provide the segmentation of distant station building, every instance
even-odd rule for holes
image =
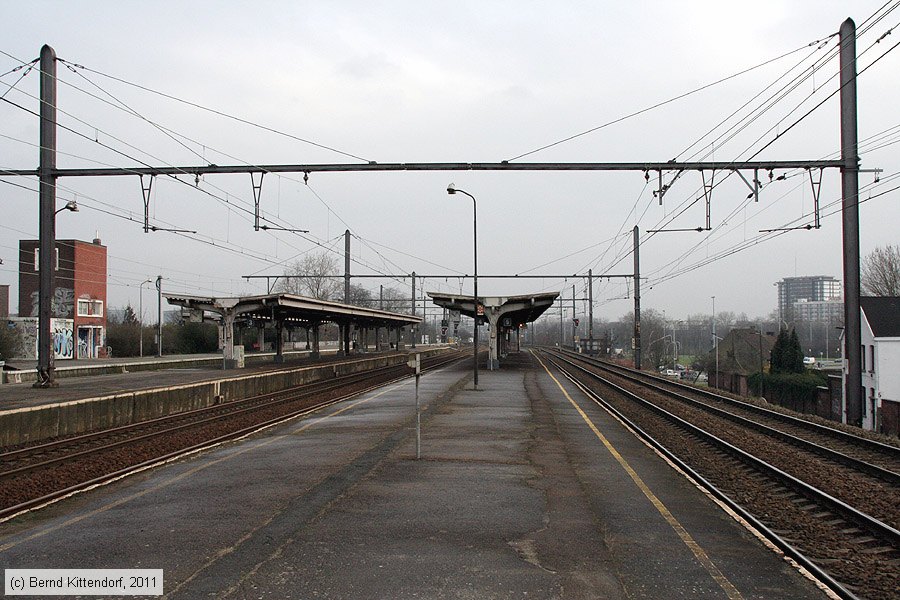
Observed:
[[[57,240],[54,267],[56,271],[54,288],[51,292],[51,326],[55,359],[93,358],[106,356],[107,250],[98,237],[91,242],[76,240]],[[37,324],[39,313],[39,264],[40,240],[21,240],[19,246],[19,273],[18,318],[13,321],[20,334],[22,358],[37,358]]]

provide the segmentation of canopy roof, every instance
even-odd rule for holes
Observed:
[[[559,292],[550,292],[510,296],[480,296],[480,302],[484,306],[485,320],[493,315],[498,318],[502,317],[504,321],[501,325],[508,327],[518,327],[518,325],[534,321],[551,306],[559,295]],[[474,301],[472,296],[428,292],[434,303],[450,310],[457,310],[470,317],[474,317],[475,313]]]
[[[236,297],[210,297],[175,295],[164,294],[169,303],[191,309],[208,311],[224,315],[228,313],[236,316],[313,323],[327,322],[346,323],[353,323],[366,327],[404,326],[421,323],[423,319],[420,317],[290,294],[276,294]]]

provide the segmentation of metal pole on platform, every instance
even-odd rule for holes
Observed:
[[[411,275],[411,312],[412,316],[416,317],[416,273],[413,271]],[[411,348],[416,348],[416,332],[415,323],[410,323],[410,334]]]
[[[478,381],[478,310],[479,306],[478,285],[477,232],[477,203],[475,197],[471,194],[462,190],[456,189],[453,183],[448,185],[447,192],[452,195],[458,192],[463,194],[471,198],[473,202],[473,244],[474,266],[474,292],[473,299],[474,303],[473,312],[474,316],[473,353],[474,387],[477,391]]]
[[[150,278],[141,283],[139,287],[139,333],[140,331],[139,340],[139,356],[142,357],[143,355],[143,311],[142,306],[143,294],[143,285],[153,282]]]
[[[56,166],[56,114],[57,96],[56,53],[49,45],[43,45],[40,55],[40,123],[39,138],[40,142],[39,161],[39,303],[38,326],[38,380],[33,384],[35,388],[58,387],[55,376],[53,340],[51,329],[53,288],[55,283],[55,225],[56,177],[54,173]]]
[[[572,339],[573,345],[573,350],[577,350],[576,346],[575,341],[577,330],[576,305],[576,286],[573,284],[572,288],[573,292],[572,302],[573,304],[573,316],[572,314],[573,334]]]
[[[157,357],[163,357],[162,342],[162,332],[163,328],[162,317],[162,301],[161,286],[162,276],[159,274],[156,280],[156,285],[158,292],[158,320],[157,343]]]
[[[593,354],[593,305],[592,282],[592,271],[590,268],[588,271],[588,316],[589,320],[588,325],[589,348],[588,352]]]
[[[350,230],[345,230],[344,239],[345,243],[344,298],[344,304],[350,304],[350,249]],[[343,352],[346,356],[350,354],[350,334],[351,324],[349,320],[341,327],[342,334],[342,338],[339,343],[343,348]]]
[[[634,278],[634,331],[633,335],[634,353],[634,368],[641,371],[641,338],[640,315],[640,272],[639,249],[639,231],[638,226],[634,226],[633,231]]]

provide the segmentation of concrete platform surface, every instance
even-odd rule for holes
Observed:
[[[0,525],[0,564],[7,568],[162,568],[167,598],[405,599],[410,598],[821,598],[826,596],[617,423],[565,383],[558,383],[526,353],[511,357],[501,370],[481,373],[479,390],[473,391],[467,361],[421,377],[422,460],[415,460],[415,417],[413,383],[409,380],[230,443],[71,498]]]

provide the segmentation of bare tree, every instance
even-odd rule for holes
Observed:
[[[862,294],[869,296],[900,296],[900,246],[896,245],[883,247],[878,247],[864,258],[862,264],[860,281]]]
[[[352,305],[370,308],[374,307],[378,303],[373,298],[371,292],[365,288],[359,285],[351,284],[350,289],[350,297],[344,301]]]
[[[404,293],[393,287],[385,287],[382,294],[383,298],[383,310],[398,313],[410,313],[410,304],[409,295]]]
[[[323,300],[334,300],[342,298],[342,282],[337,278],[338,272],[338,259],[333,255],[326,252],[308,254],[301,259],[293,262],[285,269],[285,275],[291,276],[279,281],[278,291],[285,293],[295,294]]]

